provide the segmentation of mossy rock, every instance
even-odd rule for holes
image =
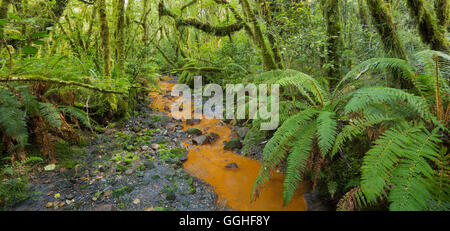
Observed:
[[[229,141],[225,141],[224,144],[224,149],[227,150],[233,150],[240,149],[242,148],[242,144],[239,138],[235,137],[233,138]]]
[[[200,129],[196,128],[189,128],[187,131],[188,134],[196,136],[202,135],[202,131]]]

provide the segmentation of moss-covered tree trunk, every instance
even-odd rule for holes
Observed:
[[[266,70],[270,70],[277,69],[277,66],[274,60],[272,52],[269,48],[266,42],[261,29],[261,25],[257,22],[256,16],[248,1],[249,0],[240,0],[240,2],[245,14],[249,21],[253,26],[253,33],[255,41],[260,48],[261,50],[263,61],[264,69]]]
[[[361,23],[363,28],[366,29],[368,26],[369,25],[368,14],[365,2],[364,0],[358,0],[358,12],[360,20]]]
[[[433,50],[445,51],[449,51],[449,45],[447,40],[445,36],[442,32],[438,27],[436,18],[434,14],[426,4],[425,0],[407,0],[407,4],[410,10],[411,17],[414,18],[416,24],[421,38],[423,42],[430,45]]]
[[[8,17],[8,8],[11,1],[12,0],[2,0],[0,7],[0,19],[6,21]],[[0,38],[3,39],[4,32],[3,31],[4,24],[2,24],[2,26],[0,28]]]
[[[279,8],[276,1],[272,1],[260,0],[258,1],[260,5],[261,7],[262,5],[262,13],[264,17],[264,20],[269,28],[273,26],[273,20],[272,13],[276,11],[278,11]],[[267,37],[271,47],[275,63],[277,64],[279,68],[283,68],[282,60],[281,57],[276,39],[273,33],[269,31],[267,34]]]
[[[340,19],[339,0],[321,0],[321,3],[323,12],[327,27],[327,66],[326,71],[328,80],[331,87],[335,86],[339,82],[340,72],[340,48],[342,47],[341,28]]]
[[[367,0],[367,4],[371,15],[373,25],[376,29],[379,35],[383,45],[386,54],[390,57],[401,59],[408,60],[408,57],[405,51],[402,43],[399,36],[396,31],[393,21],[390,8],[384,0]],[[413,84],[409,81],[401,78],[399,73],[394,73],[394,79],[398,87],[409,89],[413,88]]]
[[[116,45],[117,52],[116,50],[117,58],[116,56],[117,61],[117,65],[118,77],[122,77],[124,73],[124,44],[125,14],[125,0],[117,0],[117,30],[116,28],[117,34],[117,47]]]
[[[401,41],[397,33],[393,22],[393,18],[391,14],[390,10],[386,3],[382,0],[367,0],[367,4],[369,9],[372,20],[373,25],[376,29],[382,41],[384,49],[388,56],[401,59],[408,60],[408,58]]]
[[[448,0],[435,0],[435,9],[438,20],[438,24],[446,30],[450,23],[450,1]]]
[[[97,0],[97,4],[99,18],[100,28],[101,45],[103,50],[103,59],[104,75],[107,76],[111,76],[111,64],[110,45],[109,30],[106,12],[106,5],[105,0]]]

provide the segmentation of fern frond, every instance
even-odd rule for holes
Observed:
[[[60,128],[62,124],[59,112],[56,107],[52,104],[48,103],[39,102],[39,108],[41,113],[45,118],[48,123],[52,126],[59,129]]]
[[[270,179],[271,174],[274,169],[278,164],[282,163],[285,159],[289,149],[287,146],[291,144],[295,140],[297,132],[303,128],[312,118],[317,112],[315,109],[307,109],[291,117],[277,130],[272,138],[268,142],[265,146],[263,151],[263,155],[262,164],[260,171],[255,181],[252,192],[252,197],[258,194],[258,188],[264,185],[265,182]]]
[[[394,170],[396,164],[399,160],[398,154],[402,151],[398,144],[399,141],[406,140],[408,139],[408,134],[420,132],[422,128],[412,127],[403,123],[399,129],[393,128],[385,132],[380,138],[375,141],[375,145],[367,152],[363,160],[361,183],[361,188],[369,202],[374,202],[379,196],[383,195],[384,191],[388,184],[392,170]]]
[[[298,137],[293,144],[292,148],[290,150],[289,155],[287,159],[287,166],[285,178],[284,183],[284,187],[283,196],[284,204],[287,205],[292,199],[299,184],[302,180],[302,175],[306,168],[307,160],[309,159],[310,153],[312,149],[312,143],[315,136],[316,125],[313,121],[298,132]]]
[[[318,81],[312,77],[304,73],[297,71],[288,69],[286,70],[276,70],[262,73],[254,77],[253,82],[258,83],[274,84],[278,84],[286,89],[292,87],[298,90],[300,94],[306,98],[312,105],[316,105],[318,103],[322,105],[327,101],[329,97],[328,93]]]
[[[379,115],[370,115],[365,117],[361,119],[359,118],[352,121],[352,124],[345,126],[342,130],[336,137],[333,148],[331,154],[331,158],[335,155],[343,145],[346,142],[351,141],[355,137],[361,135],[367,128],[383,122],[395,120],[393,117],[387,117],[383,115],[377,114]]]
[[[391,182],[393,186],[389,194],[388,200],[392,203],[390,205],[390,210],[398,210],[403,211],[407,210],[411,211],[424,210],[427,206],[427,202],[433,199],[432,195],[429,190],[430,188],[430,180],[433,174],[433,170],[426,160],[435,160],[439,155],[439,150],[438,143],[440,143],[439,135],[437,135],[437,129],[430,133],[423,127],[421,132],[413,133],[408,134],[407,140],[403,140],[399,145],[402,150],[396,154],[402,158],[399,164],[392,173],[392,178]]]
[[[415,69],[410,65],[408,61],[402,59],[390,58],[372,58],[358,65],[345,75],[336,87],[332,95],[333,95],[333,99],[340,88],[346,84],[359,79],[362,75],[382,72],[387,73],[395,73],[404,79],[414,82],[416,81]]]
[[[337,123],[335,119],[336,114],[334,112],[328,111],[324,111],[320,112],[317,118],[317,127],[318,145],[321,152],[323,158],[328,153],[333,146],[337,133]]]
[[[20,146],[26,146],[28,139],[28,133],[26,121],[26,117],[24,112],[14,107],[6,107],[0,106],[0,126],[5,134],[13,138],[18,142]]]
[[[91,121],[88,116],[86,112],[80,109],[74,107],[66,106],[58,106],[59,111],[62,112],[62,113],[73,117],[80,121],[82,124],[89,128],[91,128]]]
[[[384,103],[393,104],[405,102],[403,106],[407,106],[416,112],[420,116],[426,120],[431,121],[434,116],[433,116],[429,110],[429,107],[426,101],[422,98],[406,92],[402,90],[393,88],[381,87],[366,87],[352,93],[352,97],[345,107],[345,112],[346,114],[357,111],[363,110],[371,105],[375,104]]]
[[[12,94],[7,88],[0,87],[0,126],[5,134],[13,138],[18,142],[20,146],[26,146],[28,139],[28,133],[26,121],[26,117],[25,113],[18,108],[22,105],[21,104],[17,97]]]

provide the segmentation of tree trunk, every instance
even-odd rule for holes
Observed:
[[[339,82],[340,72],[340,53],[339,51],[343,44],[341,36],[340,12],[339,7],[339,0],[322,0],[321,2],[323,12],[327,27],[327,61],[328,65],[326,69],[327,77],[329,81],[330,87],[334,86]]]
[[[407,0],[407,4],[410,10],[411,17],[414,18],[416,24],[421,38],[423,42],[430,45],[432,50],[445,51],[449,51],[449,45],[447,40],[444,34],[438,28],[435,16],[432,11],[430,11],[424,0]]]
[[[8,7],[10,3],[11,0],[2,0],[2,2],[0,6],[0,19],[5,20],[7,20],[8,16]],[[3,40],[4,33],[3,32],[3,27],[5,26],[1,26],[0,31],[0,38]],[[3,46],[3,42],[1,43]]]
[[[100,27],[101,44],[103,49],[103,57],[104,75],[110,77],[111,75],[111,64],[110,45],[109,30],[107,18],[106,13],[106,5],[105,0],[97,0],[98,6],[98,11]]]
[[[435,0],[435,9],[438,20],[438,24],[446,30],[449,25],[450,19],[450,1],[448,0]]]
[[[249,0],[240,0],[240,2],[245,14],[253,26],[253,31],[254,37],[258,46],[260,47],[262,55],[264,68],[266,70],[270,70],[277,69],[277,66],[274,60],[273,55],[271,51],[268,47],[265,41],[260,25],[257,20],[253,10],[250,5],[248,1]]]
[[[361,24],[364,29],[368,28],[369,22],[368,18],[368,14],[365,2],[364,0],[358,0],[358,11]]]
[[[125,24],[124,26],[125,20],[125,15],[124,17],[125,11],[125,0],[118,0],[117,3],[117,17],[117,58],[116,56],[117,61],[118,77],[121,77],[124,73],[124,34]]]
[[[383,0],[367,0],[367,4],[372,18],[372,22],[378,33],[382,41],[384,49],[388,56],[401,59],[408,60],[408,58],[401,41],[398,35],[394,26],[393,19],[390,10],[387,5]]]
[[[405,51],[402,43],[398,35],[394,26],[393,19],[390,9],[384,1],[385,0],[367,0],[367,4],[371,14],[373,26],[375,27],[382,41],[383,46],[386,54],[391,57],[406,60],[408,60],[408,57]],[[411,81],[403,79],[399,73],[394,73],[394,81],[396,81],[397,86],[406,89],[410,89],[414,87]]]

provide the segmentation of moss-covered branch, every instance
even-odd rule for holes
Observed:
[[[92,90],[103,93],[119,94],[123,94],[126,92],[112,90],[104,89],[87,84],[78,82],[61,80],[60,79],[48,78],[41,76],[12,76],[8,77],[2,76],[4,77],[0,77],[0,82],[4,83],[13,82],[35,82],[42,83],[55,84],[69,86],[75,86],[84,88]]]
[[[244,28],[244,23],[240,22],[237,22],[233,24],[224,26],[216,26],[206,23],[202,22],[195,18],[190,18],[184,19],[169,10],[164,6],[163,2],[160,2],[158,8],[159,16],[168,16],[174,19],[177,26],[186,26],[193,27],[200,30],[212,35],[219,36],[226,36],[229,34],[239,31]]]

